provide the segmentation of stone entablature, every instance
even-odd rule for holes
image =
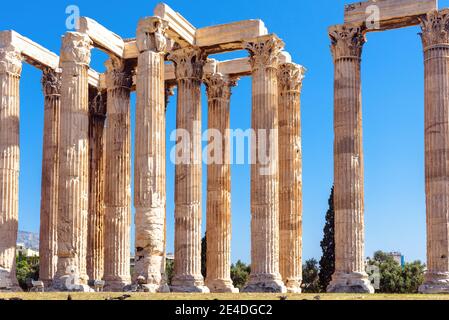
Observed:
[[[286,122],[295,132],[285,132],[285,140],[300,141],[299,105],[303,68],[291,62],[289,54],[283,51],[284,44],[277,36],[269,34],[262,20],[248,20],[203,28],[196,28],[165,4],[158,4],[154,16],[141,19],[138,24],[135,39],[126,40],[89,18],[81,16],[78,31],[64,34],[59,56],[13,31],[0,32],[0,81],[9,94],[0,90],[3,105],[1,117],[9,117],[14,131],[0,131],[0,146],[11,150],[7,155],[14,158],[0,160],[12,166],[0,171],[0,184],[18,191],[19,158],[18,127],[19,102],[18,91],[22,60],[43,70],[42,85],[45,101],[44,149],[41,210],[41,280],[53,290],[70,291],[91,291],[90,285],[103,279],[106,291],[115,291],[139,289],[151,292],[237,292],[230,277],[231,227],[231,201],[228,135],[230,126],[231,91],[241,76],[253,77],[253,96],[262,95],[264,99],[253,104],[254,129],[277,129],[279,104],[286,102],[285,110],[292,107],[296,115]],[[201,188],[202,178],[201,149],[193,150],[190,164],[176,164],[176,189],[175,275],[172,288],[168,287],[165,273],[166,217],[166,110],[169,98],[177,86],[177,128],[187,130],[196,140],[192,146],[201,144],[196,125],[201,122],[201,85],[206,84],[209,109],[209,129],[219,130],[224,136],[223,164],[209,165],[207,220],[210,247],[207,254],[210,272],[205,280],[201,274]],[[267,175],[253,174],[252,238],[254,271],[245,291],[286,292],[283,278],[290,282],[288,291],[297,292],[301,280],[301,224],[295,223],[294,238],[283,238],[293,243],[295,262],[284,276],[280,274],[279,249],[279,152],[277,144],[273,148],[275,155],[268,166],[275,171]],[[12,206],[0,214],[0,247],[0,288],[18,289],[15,275],[14,248],[18,218],[18,192],[0,195],[0,202]],[[133,275],[129,271],[131,207],[130,92],[136,90],[135,185],[134,204],[136,208],[136,261]],[[99,74],[90,68],[92,48],[98,48],[108,54],[105,74]],[[207,55],[245,49],[250,57],[224,61],[211,61]],[[285,166],[286,174],[301,182],[301,161]],[[296,189],[293,196],[298,210],[296,214],[289,212],[289,219],[301,219],[301,189]],[[267,193],[260,192],[256,185],[273,185]],[[272,226],[261,238],[260,229],[266,225]],[[266,212],[265,218],[260,219],[258,210]],[[278,99],[281,92],[289,99]],[[284,257],[292,253],[285,248]],[[187,176],[189,184],[183,183]]]

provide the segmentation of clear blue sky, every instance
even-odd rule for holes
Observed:
[[[407,260],[418,259],[425,260],[425,226],[423,96],[423,58],[418,26],[384,33],[369,34],[363,55],[363,105],[365,168],[366,254],[371,255],[377,249],[402,251]],[[343,22],[343,5],[354,1],[330,0],[286,0],[281,3],[272,0],[258,1],[231,0],[225,1],[204,0],[186,1],[167,0],[168,4],[183,15],[196,26],[200,27],[246,19],[261,18],[271,32],[278,34],[284,41],[295,62],[304,65],[308,70],[304,83],[302,99],[304,232],[304,258],[321,257],[320,244],[329,194],[333,179],[333,68],[327,33],[327,26]],[[83,0],[55,1],[17,1],[3,4],[0,14],[0,30],[14,29],[58,54],[60,46],[60,37],[65,31],[65,8],[71,4],[79,5],[82,16],[89,16],[125,38],[134,37],[138,18],[151,15],[156,1],[131,0],[87,1]],[[21,83],[21,164],[20,187],[20,230],[38,232],[39,228],[43,117],[43,99],[40,86],[40,72],[26,64]],[[250,183],[249,166],[234,165],[232,169],[232,207],[233,223],[232,260],[250,261]],[[231,128],[250,128],[251,94],[251,81],[244,77],[234,91],[231,108]],[[168,162],[168,207],[168,251],[173,252],[174,166]],[[172,98],[167,115],[168,120],[167,129],[168,135],[175,127],[176,98]],[[102,72],[105,55],[95,50],[91,66]],[[203,128],[207,123],[207,101],[203,98]],[[205,214],[206,167],[204,167],[203,189],[204,193],[203,218]],[[245,51],[219,56],[225,58],[246,56]],[[440,9],[449,5],[449,0],[440,1]],[[132,116],[134,116],[134,96],[132,102]]]

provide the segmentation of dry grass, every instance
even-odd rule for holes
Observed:
[[[165,294],[131,293],[131,297],[126,300],[216,300],[280,300],[280,294],[177,294],[179,293]],[[377,294],[372,295],[354,294],[287,294],[288,300],[449,300],[449,295],[399,295]],[[24,300],[67,300],[69,294],[67,293],[0,293],[0,299],[20,298]],[[73,300],[104,300],[108,298],[113,298],[121,296],[121,293],[70,293]]]

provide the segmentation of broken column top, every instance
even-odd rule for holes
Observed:
[[[368,0],[370,1],[359,2],[345,5],[344,20],[345,24],[350,24],[363,25],[367,26],[365,32],[376,31],[380,31],[418,25],[419,23],[419,17],[426,14],[431,11],[438,9],[438,0]],[[374,23],[379,22],[378,28],[370,28],[371,23]]]

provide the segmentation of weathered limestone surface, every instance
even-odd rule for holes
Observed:
[[[172,282],[172,292],[209,292],[208,288],[204,286],[204,281],[201,271],[201,223],[202,219],[201,206],[202,157],[201,142],[201,86],[203,74],[203,67],[206,61],[206,55],[198,48],[190,47],[173,51],[169,57],[175,64],[178,87],[177,116],[176,120],[178,133],[188,133],[189,138],[177,144],[176,153],[184,154],[185,160],[176,162],[175,171],[175,275]]]
[[[136,255],[133,282],[142,276],[145,280],[145,287],[151,292],[169,292],[169,288],[163,278],[165,274],[165,224],[166,204],[165,139],[165,110],[166,106],[164,72],[164,58],[166,47],[165,31],[167,27],[167,23],[159,18],[153,17],[140,20],[137,32],[137,41],[140,53],[138,60],[137,73],[136,130],[134,176],[135,186],[134,200],[136,211],[135,225],[136,229],[135,239]]]
[[[88,176],[89,167],[88,146],[89,117],[88,94],[88,72],[90,60],[91,40],[84,34],[73,32],[67,32],[63,39],[60,58],[62,71],[60,129],[59,176],[58,215],[57,237],[58,245],[58,257],[57,270],[53,284],[53,290],[70,290],[72,284],[77,286],[78,290],[90,290],[86,287],[88,279],[86,271],[87,234],[89,185]]]
[[[107,93],[99,91],[90,87],[89,98],[89,203],[88,226],[87,257],[87,273],[90,279],[94,281],[102,279],[104,270],[104,204],[105,162],[104,151],[105,147],[104,140],[104,129],[106,117],[107,97]]]
[[[39,278],[48,287],[51,283],[55,274],[57,265],[57,232],[58,210],[58,176],[59,146],[60,103],[61,87],[61,71],[57,70],[47,69],[43,74],[42,83],[45,102],[44,103],[44,126],[43,149],[41,195],[40,229],[39,246]]]
[[[0,47],[0,291],[7,290],[20,291],[16,277],[16,270],[15,253],[18,229],[19,181],[20,152],[19,139],[20,98],[19,91],[19,85],[22,68],[22,57],[14,46]]]
[[[105,187],[105,214],[104,227],[105,231],[104,276],[106,291],[120,291],[131,282],[130,269],[129,265],[130,257],[131,198],[130,171],[131,170],[130,153],[130,90],[132,82],[132,76],[129,68],[124,60],[113,57],[106,62],[107,71],[106,75],[107,89],[107,125],[105,130],[106,142],[105,160],[106,164]]]
[[[93,42],[95,46],[106,52],[106,53],[115,55],[121,58],[125,57],[124,56],[124,52],[125,44],[122,38],[116,34],[107,29],[96,21],[92,19],[85,17],[81,17],[79,20],[79,30],[77,31],[87,34]]]
[[[328,292],[359,293],[373,293],[374,290],[365,271],[364,260],[364,179],[362,133],[362,115],[360,66],[362,50],[365,39],[361,28],[349,25],[343,25],[330,28],[331,47],[335,66],[334,74],[335,78],[334,88],[334,173],[335,193],[334,197],[335,215],[335,239],[336,245],[335,260],[335,272],[331,283],[328,288]]]
[[[449,125],[448,121],[449,111],[449,10],[429,12],[422,20],[422,39],[424,51],[425,79],[425,165],[426,187],[427,237],[427,270],[424,283],[420,288],[421,293],[449,293],[449,169],[448,165],[449,157]]]
[[[278,73],[279,85],[279,200],[280,230],[280,271],[288,292],[295,293],[301,293],[302,271],[302,157],[301,134],[300,98],[303,78],[305,70],[301,66],[291,63],[280,64]]]
[[[23,60],[32,65],[42,70],[51,69],[56,70],[59,66],[59,56],[45,48],[29,39],[23,36],[12,30],[6,31],[0,31],[0,47],[13,46],[17,52],[21,54]]]
[[[379,22],[379,29],[371,29],[369,28],[365,31],[375,31],[399,28],[409,26],[418,25],[420,16],[425,14],[438,8],[437,0],[371,0],[362,2],[345,5],[345,24],[358,24],[361,26],[371,22]],[[374,20],[377,13],[379,16],[377,21]]]
[[[286,292],[286,288],[283,283],[279,271],[279,184],[278,179],[279,173],[278,158],[278,86],[277,75],[279,54],[284,45],[276,36],[269,35],[244,43],[249,52],[253,78],[252,97],[252,128],[255,132],[255,140],[252,147],[251,184],[251,272],[250,279],[243,292]]]
[[[230,143],[230,108],[231,88],[236,85],[236,79],[217,73],[205,74],[204,81],[207,87],[208,105],[208,129],[212,131],[209,140],[211,149],[208,153],[207,194],[207,271],[206,284],[210,291],[221,293],[232,292],[237,293],[238,289],[234,288],[230,275],[231,263],[231,188]],[[220,137],[221,141],[214,141]]]
[[[243,40],[257,37],[269,34],[262,20],[245,20],[236,22],[218,25],[197,29],[195,36],[195,45],[200,47],[209,54],[243,49]]]

